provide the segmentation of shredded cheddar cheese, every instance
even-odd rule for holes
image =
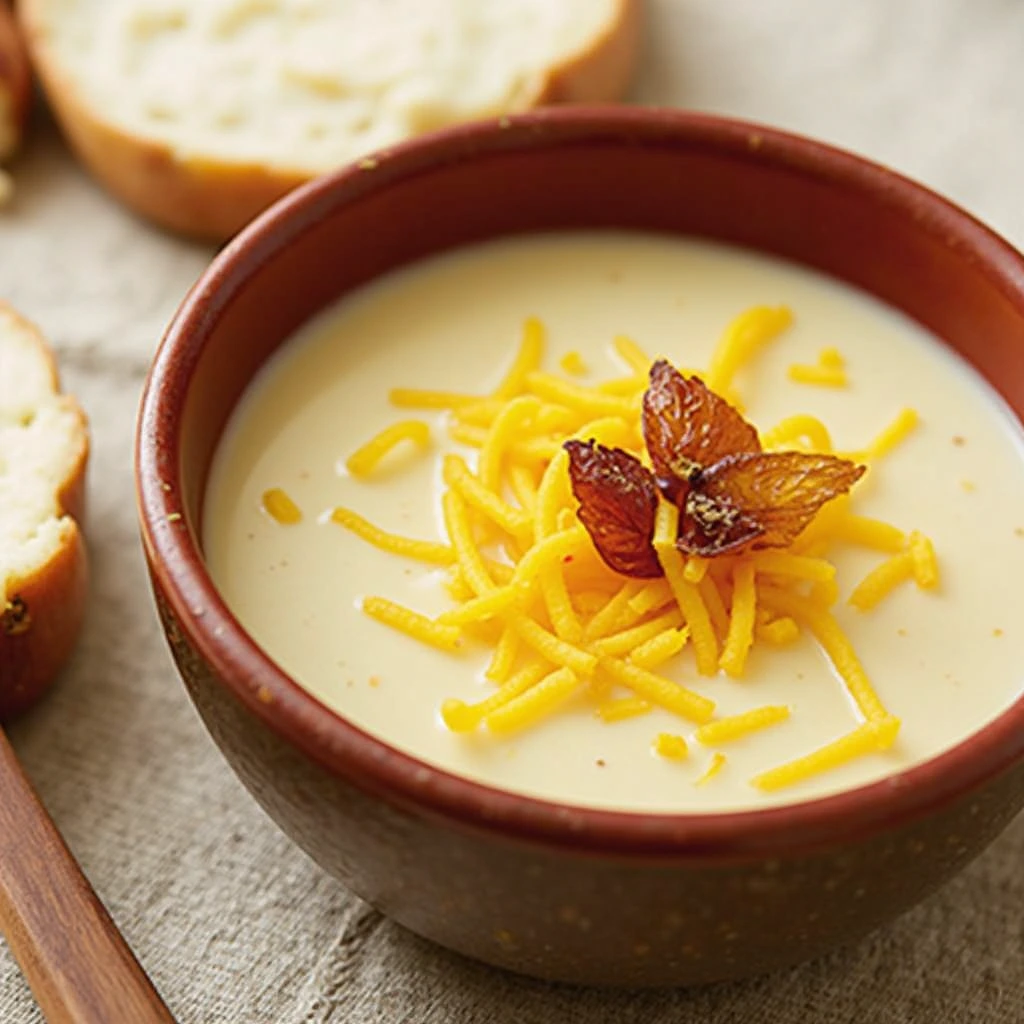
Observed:
[[[911,535],[909,543],[913,567],[913,575],[918,586],[923,589],[935,589],[939,583],[939,574],[938,565],[932,541],[915,530]]]
[[[799,627],[794,619],[787,616],[783,616],[774,620],[755,625],[755,634],[756,638],[774,646],[782,646],[794,642],[799,636]]]
[[[596,714],[603,722],[612,723],[649,713],[653,706],[650,702],[638,697],[626,697],[604,701],[597,709]]]
[[[720,773],[727,761],[726,755],[720,752],[715,752],[703,774],[695,781],[696,785],[701,786],[707,783]]]
[[[563,356],[559,361],[559,365],[564,372],[574,376],[581,376],[587,373],[587,365],[581,354],[577,351],[570,351]]]
[[[689,752],[685,738],[677,734],[665,733],[660,733],[656,736],[653,746],[655,752],[658,756],[670,760],[683,760],[687,758]]]
[[[482,730],[496,737],[528,729],[583,702],[603,724],[658,712],[690,724],[692,738],[707,747],[737,740],[789,719],[791,708],[772,704],[716,719],[716,701],[679,681],[689,677],[708,690],[745,679],[750,652],[795,643],[805,633],[821,647],[848,692],[858,717],[848,734],[753,777],[751,786],[766,791],[792,785],[893,745],[900,722],[889,713],[832,610],[842,590],[830,552],[851,545],[888,556],[849,593],[849,605],[867,612],[904,580],[928,590],[939,586],[938,561],[927,537],[853,512],[850,494],[828,503],[791,546],[713,557],[686,556],[676,547],[680,509],[659,496],[651,544],[662,574],[652,579],[621,576],[605,564],[577,515],[564,442],[571,439],[622,448],[650,466],[641,424],[641,401],[652,359],[634,339],[618,335],[611,344],[628,375],[588,385],[545,371],[546,329],[537,318],[526,320],[513,361],[493,393],[478,395],[397,387],[389,393],[395,407],[444,411],[449,435],[477,452],[440,456],[445,540],[419,540],[388,533],[348,509],[334,509],[331,520],[392,555],[448,568],[445,588],[454,605],[434,620],[381,597],[366,597],[362,608],[371,618],[454,656],[481,642],[491,647],[484,675],[492,691],[474,704],[451,698],[440,709],[441,719],[454,734]],[[719,341],[703,381],[736,405],[735,381],[761,348],[787,328],[792,316],[785,307],[755,307],[735,319]],[[798,413],[760,434],[764,449],[833,453],[833,441],[825,423]],[[428,424],[406,419],[381,432],[348,458],[353,476],[367,476],[401,442],[425,447],[431,435]],[[835,349],[825,349],[814,366],[790,366],[790,378],[831,387],[846,384],[845,361]],[[918,424],[914,411],[906,408],[857,455],[869,461],[881,459]],[[660,732],[652,743],[655,754],[675,761],[688,757],[688,740],[679,732]],[[264,507],[280,523],[294,522],[286,496],[277,490],[264,495]],[[566,375],[590,373],[579,352],[568,352],[557,363]],[[723,768],[726,756],[716,752],[697,783],[704,784]]]
[[[873,608],[899,584],[914,577],[914,559],[911,551],[907,550],[893,555],[873,569],[855,588],[848,599],[850,605],[863,611]]]
[[[548,668],[543,662],[537,661],[525,667],[509,679],[502,681],[503,685],[486,699],[474,704],[468,704],[456,699],[450,699],[444,702],[441,709],[442,718],[449,729],[455,732],[469,732],[477,728],[488,715],[511,702],[540,682],[549,672]]]
[[[368,597],[363,600],[362,607],[367,615],[416,639],[444,650],[455,651],[460,645],[460,631],[457,626],[438,623],[410,609],[382,597]]]
[[[639,667],[653,670],[671,659],[683,649],[687,642],[689,635],[687,627],[680,628],[668,628],[636,647],[629,656],[629,661]]]
[[[866,722],[840,738],[810,753],[756,776],[752,781],[753,786],[766,791],[771,791],[789,786],[840,766],[858,757],[888,749],[895,740],[899,725],[899,719],[886,715],[879,719]]]
[[[470,405],[480,401],[477,396],[467,395],[444,391],[402,388],[394,388],[389,393],[389,398],[392,404],[400,408],[415,408],[424,410],[455,409],[461,406]]]
[[[705,745],[714,745],[738,739],[756,731],[784,721],[790,717],[790,709],[786,706],[771,705],[758,708],[727,718],[716,720],[702,726],[696,732],[697,740]]]
[[[886,428],[881,431],[866,449],[865,456],[870,462],[887,454],[903,441],[916,427],[919,419],[915,410],[905,407]]]
[[[438,565],[449,565],[457,559],[455,553],[449,545],[430,541],[415,540],[384,531],[349,509],[338,507],[331,512],[331,521],[344,527],[375,546],[390,553]]]
[[[761,436],[762,444],[767,449],[774,449],[794,447],[829,454],[833,449],[830,435],[824,423],[812,416],[801,413],[787,418]]]
[[[792,321],[792,314],[787,307],[754,307],[737,317],[728,327],[712,356],[710,368],[706,378],[707,385],[713,390],[721,394],[728,391],[737,372],[749,362],[758,349],[782,332]]]
[[[438,617],[437,622],[443,625],[461,625],[488,619],[500,614],[510,608],[521,598],[521,591],[514,586],[508,585],[501,588],[491,590],[481,596],[467,598],[456,608],[443,613]]]
[[[524,729],[547,716],[548,712],[570,696],[579,686],[578,676],[568,667],[564,667],[550,673],[520,695],[484,716],[483,724],[492,734],[507,733]]]
[[[392,450],[403,442],[409,442],[420,448],[424,448],[430,443],[430,428],[426,423],[416,420],[404,420],[396,423],[384,429],[367,442],[347,459],[345,464],[348,471],[355,477],[368,477],[375,471],[379,464]]]
[[[615,351],[625,364],[639,377],[641,390],[645,383],[647,371],[653,361],[634,340],[624,335],[617,335],[612,342]]]
[[[837,349],[831,348],[822,351],[819,355],[818,363],[813,365],[793,364],[788,368],[787,375],[789,379],[795,382],[827,387],[842,388],[848,386],[848,380],[845,369],[845,361]]]
[[[511,366],[494,393],[494,397],[501,399],[510,399],[520,394],[526,377],[540,366],[546,343],[546,333],[543,325],[537,317],[530,317],[524,322],[522,336],[519,349]]]
[[[294,525],[302,520],[302,512],[288,494],[282,488],[273,488],[266,491],[262,496],[262,505],[265,511],[277,522],[283,525]]]
[[[747,656],[754,639],[756,604],[755,566],[749,559],[735,566],[732,608],[725,643],[720,659],[720,667],[733,678],[742,678]]]

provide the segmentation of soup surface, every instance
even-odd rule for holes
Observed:
[[[309,324],[269,362],[239,405],[217,452],[205,507],[204,542],[211,573],[230,608],[271,657],[317,698],[363,729],[427,762],[498,787],[574,804],[640,811],[719,811],[797,801],[872,781],[943,751],[988,722],[1024,690],[1024,443],[1018,421],[973,370],[915,324],[852,289],[793,265],[708,243],[629,234],[597,233],[501,240],[430,260],[359,291]],[[581,693],[537,726],[507,737],[449,732],[438,711],[447,698],[476,702],[496,689],[482,674],[491,651],[471,644],[457,655],[433,649],[366,617],[360,606],[365,595],[383,595],[432,617],[453,606],[441,570],[377,549],[330,520],[331,509],[345,505],[385,529],[421,539],[445,540],[439,501],[441,452],[476,453],[448,439],[444,412],[410,413],[389,405],[388,390],[399,385],[487,394],[514,358],[525,316],[538,316],[548,331],[544,367],[558,373],[561,357],[578,351],[587,369],[581,384],[623,375],[611,341],[621,333],[679,366],[705,367],[725,326],[743,309],[758,304],[789,306],[795,322],[755,356],[737,379],[747,417],[762,430],[798,412],[824,421],[839,451],[861,450],[904,406],[917,410],[919,426],[875,467],[856,495],[856,510],[932,538],[942,571],[936,591],[902,584],[868,613],[848,606],[848,593],[885,556],[854,547],[835,554],[840,597],[833,610],[885,705],[903,723],[894,746],[776,792],[761,792],[750,778],[847,734],[857,721],[851,699],[815,640],[805,632],[787,647],[754,644],[743,679],[699,677],[686,650],[665,673],[715,701],[719,717],[770,704],[790,707],[789,719],[720,747],[728,758],[714,777],[698,784],[717,749],[694,740],[695,726],[659,709],[612,725],[595,718],[593,701]],[[426,452],[396,451],[379,473],[358,480],[345,471],[345,459],[377,431],[411,415],[432,423],[432,445]],[[846,358],[847,388],[794,383],[786,374],[792,363],[816,364],[822,349],[835,347]],[[281,487],[304,514],[300,522],[285,526],[266,513],[262,495]],[[652,752],[652,739],[662,731],[686,737],[690,755],[675,761]]]

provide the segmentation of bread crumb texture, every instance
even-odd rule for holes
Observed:
[[[78,503],[87,444],[84,418],[74,398],[59,394],[54,362],[33,327],[0,302],[0,609],[17,599],[19,586],[39,573],[69,545],[76,542],[77,526],[72,516]]]
[[[523,110],[537,103],[552,70],[573,62],[598,45],[629,6],[618,0],[235,0],[35,0],[30,6],[37,36],[61,66],[68,85],[88,107],[121,130],[168,146],[178,158],[255,164],[304,173],[320,173],[418,133],[475,118]]]

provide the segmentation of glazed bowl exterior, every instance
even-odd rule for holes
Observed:
[[[596,108],[548,111],[459,128],[380,155],[299,189],[254,223],[220,253],[181,306],[158,351],[143,401],[138,432],[137,475],[143,537],[159,613],[182,677],[204,722],[232,767],[270,816],[321,865],[366,900],[414,932],[487,963],[541,977],[600,985],[685,985],[755,974],[809,958],[864,934],[922,899],[982,850],[1024,805],[1024,699],[957,747],[926,763],[840,795],[759,811],[702,815],[632,814],[562,806],[478,785],[416,760],[365,733],[314,699],[269,660],[229,613],[205,569],[199,527],[207,474],[224,424],[253,375],[285,339],[326,304],[394,268],[459,245],[509,234],[563,229],[622,228],[705,237],[784,257],[858,286],[918,320],[974,365],[1020,415],[1024,409],[1024,258],[952,204],[880,167],[808,140],[758,126],[671,111]]]

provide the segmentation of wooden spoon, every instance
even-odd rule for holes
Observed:
[[[4,733],[0,729],[0,927],[46,1018],[52,1024],[175,1024],[171,1014],[99,900],[23,772]]]

